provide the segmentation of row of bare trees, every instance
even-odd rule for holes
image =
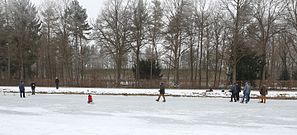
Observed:
[[[110,0],[106,1],[96,20],[89,24],[85,8],[77,1],[57,0],[46,1],[37,8],[28,0],[1,0],[0,9],[0,72],[1,78],[24,79],[47,79],[51,80],[57,76],[66,82],[74,82],[78,84],[91,79],[114,80],[118,86],[122,80],[133,79],[137,82],[140,81],[140,61],[144,59],[161,63],[163,69],[163,78],[178,85],[181,80],[189,80],[191,87],[199,87],[218,86],[228,80],[232,82],[239,80],[278,80],[297,79],[296,61],[297,49],[296,41],[297,27],[297,2],[293,0],[263,0],[259,1],[249,0],[148,0]],[[135,65],[135,75],[127,75],[126,69],[131,69]],[[105,72],[105,69],[112,69],[116,72]],[[151,79],[153,74],[151,69]]]
[[[116,65],[117,73],[117,80],[121,80],[121,76],[122,61],[126,61],[132,58],[132,63],[138,65],[140,57],[143,59],[154,59],[162,61],[164,67],[169,70],[167,77],[175,83],[179,83],[180,76],[193,82],[198,82],[198,86],[206,86],[213,85],[218,86],[221,82],[222,77],[226,77],[226,72],[231,82],[235,82],[239,75],[237,70],[244,70],[237,67],[243,59],[257,57],[257,67],[255,71],[256,74],[254,78],[250,78],[246,77],[246,80],[251,79],[257,79],[261,80],[272,79],[287,79],[296,77],[295,62],[296,54],[295,37],[296,29],[291,29],[295,27],[296,17],[296,2],[293,0],[282,1],[274,0],[264,0],[260,1],[246,0],[222,0],[218,1],[194,0],[168,0],[162,1],[154,0],[150,1],[140,0],[112,0],[107,2],[101,14],[98,17],[94,29],[95,40],[103,44],[100,49],[106,49],[106,52],[117,56],[113,56]],[[245,67],[253,66],[252,63],[245,63]],[[184,69],[187,70],[188,74],[179,72]],[[148,51],[143,51],[141,56],[141,48],[148,49]],[[136,73],[135,79],[138,80],[138,74]],[[133,54],[131,58],[126,54]],[[160,35],[156,38],[156,33]],[[210,85],[209,82],[215,82]],[[138,68],[135,72],[139,72]],[[288,76],[283,78],[280,76]]]

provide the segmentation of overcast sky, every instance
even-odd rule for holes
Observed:
[[[78,0],[81,6],[82,4],[83,8],[86,8],[87,9],[87,13],[89,18],[87,19],[90,20],[90,19],[95,20],[97,18],[98,14],[101,10],[103,8],[104,4],[107,0]],[[35,4],[38,8],[40,4],[44,1],[49,1],[47,0],[31,0],[31,2]]]

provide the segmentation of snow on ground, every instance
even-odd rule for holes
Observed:
[[[35,91],[39,93],[58,94],[63,94],[67,93],[72,94],[85,94],[89,93],[99,95],[157,95],[158,93],[158,89],[136,89],[114,88],[81,88],[61,87],[61,88],[57,90],[53,87],[37,87]],[[215,90],[212,92],[206,92],[206,89],[202,90],[186,89],[166,89],[166,95],[171,96],[192,97],[230,97],[231,93],[226,90],[225,89],[222,93],[222,90]],[[283,98],[297,99],[297,91],[271,91],[271,89],[268,93],[267,97],[272,98],[278,98],[285,99]],[[2,95],[6,93],[17,92],[19,92],[19,88],[15,86],[0,86],[0,93],[2,90]],[[256,90],[251,92],[251,97],[258,97],[260,93]],[[31,92],[31,88],[30,87],[26,87],[26,92]],[[242,91],[241,94],[242,96]]]
[[[297,100],[268,100],[267,104],[259,104],[257,99],[252,99],[250,103],[245,104],[231,102],[226,98],[210,98],[188,97],[167,97],[167,102],[156,102],[154,96],[112,96],[94,95],[93,97],[95,104],[87,104],[87,95],[39,94],[32,96],[29,95],[25,98],[21,99],[18,94],[14,93],[4,95],[0,95],[0,135],[63,135],[110,135],[229,135],[233,134],[248,135],[293,135],[297,133],[297,110],[296,108]]]

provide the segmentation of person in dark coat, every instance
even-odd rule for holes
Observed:
[[[32,82],[31,85],[32,95],[35,95],[35,90],[36,86],[35,82]]]
[[[240,96],[239,95],[241,91],[241,84],[237,83],[236,84],[236,90],[235,97],[238,102],[240,98]]]
[[[244,87],[243,94],[244,94],[242,99],[241,103],[244,103],[245,100],[245,103],[248,103],[250,99],[250,96],[251,88],[248,82],[246,82]]]
[[[57,76],[55,80],[56,89],[59,89],[59,80]]]
[[[163,102],[166,102],[165,95],[165,90],[164,83],[160,83],[160,90],[159,91],[160,93],[157,99],[155,100],[158,102],[159,102],[161,95],[163,98]]]
[[[25,98],[25,89],[24,82],[22,81],[20,81],[19,88],[20,92],[20,96],[21,98]]]
[[[260,91],[260,101],[261,99],[260,103],[266,103],[266,95],[268,94],[268,90],[266,86],[267,85],[262,85],[262,88],[261,86],[259,93]]]
[[[235,96],[236,94],[236,86],[234,82],[231,86],[230,90],[231,94],[231,98],[230,102],[233,102],[233,98],[235,103],[237,101]]]

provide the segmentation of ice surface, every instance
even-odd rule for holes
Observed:
[[[24,99],[19,98],[19,94],[0,95],[0,135],[80,135],[84,134],[93,135],[231,135],[235,134],[246,135],[293,135],[297,133],[297,117],[296,100],[268,100],[267,104],[259,104],[257,100],[253,98],[249,104],[234,103],[230,103],[228,98],[167,97],[167,102],[156,102],[154,96],[106,96],[94,95],[93,97],[95,104],[87,104],[87,95],[42,95],[28,96]]]

